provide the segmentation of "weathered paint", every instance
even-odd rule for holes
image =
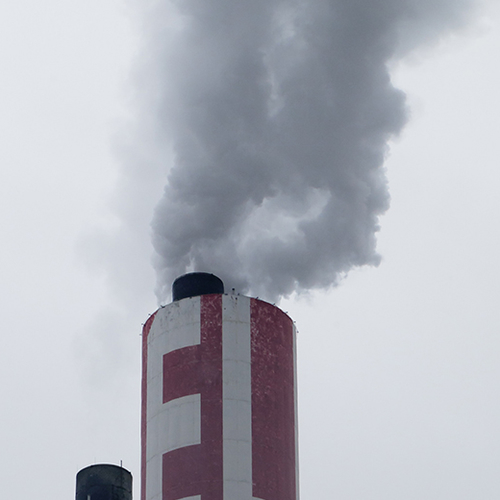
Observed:
[[[251,303],[252,393],[252,462],[254,487],[253,492],[254,496],[267,500],[287,500],[296,498],[296,455],[295,407],[294,326],[290,318],[278,308],[264,302],[252,299]]]
[[[143,341],[142,487],[140,500],[298,500],[297,469],[295,355],[295,329],[289,317],[276,307],[259,300],[233,295],[206,295],[182,300],[159,310],[144,327]]]

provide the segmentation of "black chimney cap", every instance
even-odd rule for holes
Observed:
[[[224,294],[224,285],[221,279],[214,275],[209,273],[199,272],[193,272],[180,276],[173,282],[172,289],[172,301],[178,301],[185,298],[209,294]]]

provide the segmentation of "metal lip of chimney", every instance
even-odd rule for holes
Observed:
[[[172,299],[174,303],[185,298],[211,294],[224,294],[224,285],[221,279],[213,274],[204,272],[191,272],[183,275],[177,278],[172,285]]]

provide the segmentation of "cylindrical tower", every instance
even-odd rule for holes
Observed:
[[[130,472],[124,468],[116,465],[108,464],[97,464],[86,467],[78,472],[76,480],[76,500],[132,500],[132,476]]]
[[[142,437],[141,500],[298,500],[295,346],[295,328],[292,320],[278,308],[261,300],[233,294],[224,294],[214,277],[206,280],[207,285],[193,287],[195,296],[190,296],[189,274],[180,278],[183,291],[173,303],[161,308],[148,319],[143,330]],[[204,277],[195,272],[197,282]]]

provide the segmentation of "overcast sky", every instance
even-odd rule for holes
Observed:
[[[393,142],[386,165],[392,206],[382,218],[377,248],[382,258],[381,265],[352,271],[338,288],[281,302],[298,326],[301,499],[378,500],[496,500],[500,495],[500,377],[499,238],[500,76],[500,5],[490,0],[464,29],[416,52],[392,67],[392,81],[407,94],[411,117],[401,136]],[[77,470],[95,462],[123,463],[134,475],[136,490],[139,483],[140,326],[156,306],[150,223],[165,182],[154,165],[140,173],[130,167],[133,159],[162,153],[149,129],[135,131],[139,111],[135,105],[144,26],[139,21],[136,5],[125,6],[117,0],[61,1],[20,0],[0,6],[0,226],[1,230],[0,265],[1,314],[0,385],[0,482],[5,499],[72,499]]]

